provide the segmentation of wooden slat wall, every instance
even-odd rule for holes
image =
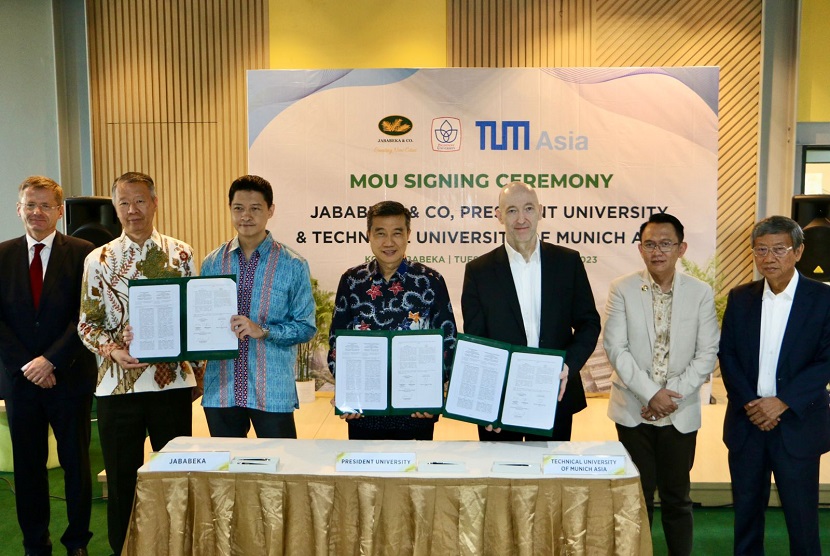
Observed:
[[[113,179],[127,171],[143,171],[154,178],[161,203],[155,223],[160,232],[186,241],[193,246],[197,261],[233,235],[227,205],[227,190],[233,179],[247,172],[246,70],[268,68],[268,0],[87,0],[87,12],[90,67],[94,193],[109,196]]]
[[[755,220],[760,89],[762,0],[686,0],[679,2],[660,0],[448,0],[448,65],[454,67],[513,67],[646,66],[720,66],[718,216],[718,249],[724,286],[728,287],[752,279],[752,263],[748,246],[749,233]]]

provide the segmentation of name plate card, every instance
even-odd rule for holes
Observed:
[[[564,475],[602,476],[617,475],[624,475],[626,456],[619,455],[615,456],[593,455],[544,455],[543,460],[543,474]]]
[[[152,472],[187,471],[228,471],[230,459],[230,451],[189,451],[187,452],[153,452],[148,463],[148,470]]]
[[[416,457],[415,453],[362,452],[361,452],[342,452],[337,455],[336,460],[336,471],[356,471],[363,472],[367,471],[376,472],[411,472],[417,470]]]

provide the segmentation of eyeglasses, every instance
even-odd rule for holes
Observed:
[[[760,246],[752,248],[755,257],[760,258],[764,258],[771,252],[777,258],[782,258],[786,256],[789,251],[793,249],[792,245],[787,247],[781,246],[777,246],[770,248],[766,246]]]
[[[49,205],[45,203],[40,204],[34,203],[30,203],[22,204],[18,203],[18,205],[23,207],[26,212],[31,213],[35,212],[36,209],[40,209],[43,213],[49,213],[59,208],[62,205]]]
[[[647,242],[641,243],[641,248],[645,251],[651,253],[657,248],[663,253],[669,253],[680,243],[674,242],[665,241],[658,244],[653,242]]]

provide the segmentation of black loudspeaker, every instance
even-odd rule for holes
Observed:
[[[122,229],[110,197],[74,197],[65,199],[65,217],[66,234],[89,241],[97,247],[105,244],[121,235]]]
[[[796,264],[796,268],[804,275],[810,278],[824,282],[830,281],[830,219],[830,195],[795,195],[792,201],[792,218],[803,228],[805,239],[805,247],[800,261]]]

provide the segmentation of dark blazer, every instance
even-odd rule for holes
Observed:
[[[93,393],[97,376],[95,356],[82,345],[77,332],[80,303],[81,284],[85,257],[95,247],[86,241],[64,235],[58,232],[55,237],[46,270],[39,310],[35,310],[30,286],[28,248],[25,236],[0,243],[0,364],[0,395],[5,398],[31,399],[42,389],[26,379],[20,369],[25,364],[36,357],[43,355],[55,366],[56,385],[47,393],[50,397],[59,398]]]
[[[815,457],[830,450],[830,400],[826,387],[830,379],[830,287],[800,275],[782,343],[777,370],[777,397],[790,407],[782,416],[779,425],[785,450],[793,457]],[[719,356],[721,369],[728,396],[728,403],[725,416],[723,440],[729,450],[740,450],[747,440],[764,433],[749,421],[744,408],[745,404],[757,398],[762,300],[764,280],[735,287],[730,293],[723,321]]]
[[[586,271],[578,252],[567,248],[541,242],[541,315],[539,348],[566,350],[565,362],[569,368],[569,378],[563,400],[558,404],[557,413],[563,411],[573,414],[585,408],[586,402],[580,374],[581,369],[596,347],[601,324]],[[505,246],[500,247],[466,264],[461,303],[465,333],[518,345],[527,345],[521,310]]]

